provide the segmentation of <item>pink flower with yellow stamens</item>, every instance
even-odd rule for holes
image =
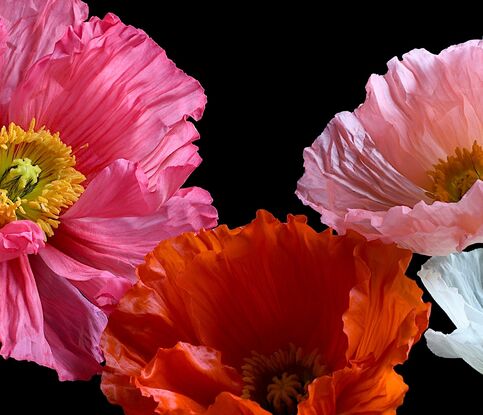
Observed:
[[[302,201],[321,213],[321,220],[341,233],[354,229],[368,238],[397,243],[401,246],[426,255],[443,255],[463,249],[470,244],[483,241],[483,218],[480,207],[483,203],[483,86],[483,41],[476,40],[450,47],[436,56],[425,50],[414,50],[403,56],[401,61],[394,57],[388,64],[388,73],[383,76],[373,75],[368,82],[366,101],[353,112],[343,112],[336,115],[322,134],[304,153],[305,173],[298,183],[297,194]]]
[[[189,118],[200,119],[207,99],[199,83],[178,69],[161,48],[142,31],[125,25],[114,15],[87,20],[88,6],[78,0],[5,0],[0,2],[0,55],[2,62],[0,79],[0,179],[0,355],[31,361],[56,369],[61,379],[86,379],[99,371],[102,356],[98,343],[110,311],[135,280],[135,268],[159,241],[183,232],[216,225],[217,216],[208,193],[200,188],[180,188],[201,160],[192,142],[199,137]]]

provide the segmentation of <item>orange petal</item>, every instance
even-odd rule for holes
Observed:
[[[210,348],[182,343],[178,343],[174,348],[166,349],[159,349],[155,357],[142,371],[135,381],[137,387],[147,396],[153,397],[159,404],[159,408],[167,408],[172,406],[172,396],[166,401],[167,392],[173,392],[177,397],[185,395],[190,396],[190,400],[196,402],[199,407],[211,405],[220,391],[227,391],[237,394],[241,394],[242,386],[242,379],[235,370],[222,364],[220,353]],[[191,402],[190,407],[195,407]]]
[[[308,415],[365,414],[396,415],[396,410],[402,403],[407,387],[400,376],[389,366],[373,366],[365,367],[355,366],[351,368],[345,368],[336,372],[331,376],[325,376],[317,379],[309,385],[309,398],[299,405],[298,415]]]
[[[422,298],[423,293],[416,283],[405,276],[405,272],[411,258],[409,251],[398,248],[393,244],[387,245],[378,241],[374,241],[369,243],[360,245],[355,252],[358,274],[366,278],[353,288],[350,294],[350,307],[344,315],[344,329],[349,339],[349,346],[347,352],[347,360],[360,360],[372,356],[376,359],[384,359],[393,365],[405,361],[412,345],[419,340],[423,332],[427,328],[430,309],[430,304],[423,303]]]
[[[204,415],[271,415],[270,412],[263,409],[256,403],[252,401],[238,397],[226,392],[219,395],[213,405],[208,408]]]
[[[123,408],[125,415],[152,415],[157,405],[154,400],[143,396],[138,388],[131,384],[130,377],[126,375],[104,372],[102,375],[102,380],[101,389],[111,403],[123,406]]]

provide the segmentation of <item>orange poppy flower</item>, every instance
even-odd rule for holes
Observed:
[[[267,212],[261,211],[250,225],[231,230],[224,225],[210,231],[190,233],[162,242],[138,269],[140,280],[121,302],[118,310],[112,314],[103,339],[103,347],[107,361],[102,381],[102,389],[112,403],[120,404],[128,415],[166,414],[243,415],[304,415],[368,413],[393,414],[402,401],[408,387],[394,370],[394,366],[406,360],[409,350],[427,327],[430,306],[421,301],[422,290],[404,274],[411,257],[411,252],[377,241],[369,242],[354,232],[335,237],[330,230],[318,234],[307,225],[304,216],[290,216],[286,224],[280,222]]]

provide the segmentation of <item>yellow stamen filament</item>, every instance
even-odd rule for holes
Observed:
[[[76,162],[72,150],[61,141],[58,133],[52,134],[43,128],[35,131],[35,120],[32,121],[27,131],[12,123],[7,127],[2,127],[0,131],[0,226],[17,219],[32,220],[40,226],[47,236],[52,236],[59,223],[59,216],[62,210],[67,208],[76,202],[83,190],[81,183],[86,179],[81,173],[74,169]]]
[[[6,191],[0,189],[0,228],[8,223],[13,221],[17,219],[16,211],[21,205],[21,201],[17,200],[16,202],[12,202],[7,196]]]
[[[245,363],[242,367],[244,385],[242,393],[242,398],[255,400],[264,408],[276,415],[291,415],[297,413],[297,404],[306,397],[308,385],[316,378],[328,373],[327,367],[321,363],[320,356],[316,350],[309,354],[304,353],[303,349],[291,345],[286,349],[281,349],[267,356],[252,351],[251,357],[245,359]]]
[[[459,201],[475,182],[483,177],[483,148],[475,141],[472,146],[471,150],[458,148],[455,149],[455,155],[448,156],[446,161],[440,159],[438,164],[434,165],[432,170],[427,173],[433,181],[429,194],[435,200],[446,202],[455,202]]]

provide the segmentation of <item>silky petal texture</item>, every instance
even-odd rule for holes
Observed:
[[[106,271],[96,269],[81,263],[66,255],[50,245],[48,245],[38,254],[45,264],[59,276],[68,280],[72,285],[78,289],[83,296],[107,314],[111,312],[113,308],[132,285],[127,279],[121,278]]]
[[[158,404],[159,414],[168,409],[183,410],[187,412],[198,413],[215,400],[221,389],[240,395],[242,390],[242,379],[235,369],[225,366],[221,362],[221,355],[218,351],[202,346],[194,346],[184,343],[178,343],[175,347],[168,349],[159,349],[156,355],[150,363],[144,367],[140,375],[136,380],[136,384],[144,396],[151,396]],[[186,397],[193,391],[197,391],[190,398]]]
[[[357,274],[365,276],[364,280],[355,286],[350,293],[350,306],[343,316],[344,328],[349,340],[347,355],[348,360],[353,361],[362,360],[370,356],[391,366],[402,363],[407,360],[409,352],[413,344],[417,342],[428,325],[430,305],[422,302],[422,292],[414,281],[410,280],[404,275],[411,259],[411,253],[397,248],[393,245],[385,245],[380,242],[364,245],[359,245],[354,252],[355,258],[359,260],[357,264]]]
[[[453,154],[457,145],[469,149],[475,139],[483,145],[483,99],[479,91],[483,90],[483,78],[476,68],[483,67],[483,41],[472,41],[450,48],[435,56],[424,50],[416,50],[404,55],[402,62],[394,58],[388,64],[388,73],[384,76],[372,76],[368,84],[366,101],[353,113],[344,112],[336,115],[320,137],[304,153],[305,173],[298,183],[296,194],[302,201],[320,213],[322,222],[343,234],[349,229],[356,230],[370,240],[379,239],[425,255],[444,255],[461,250],[473,243],[483,242],[483,225],[478,207],[483,201],[483,183],[478,180],[458,203],[433,202],[427,194],[430,178],[427,173],[441,159]]]
[[[8,261],[23,255],[38,253],[39,249],[43,248],[45,245],[44,239],[45,237],[43,232],[38,225],[30,221],[14,221],[0,228],[0,262]]]
[[[256,403],[252,401],[238,397],[226,392],[222,392],[216,399],[215,403],[209,407],[207,411],[203,414],[208,415],[228,415],[226,414],[235,415],[269,415],[271,413],[263,409]]]
[[[377,413],[383,407],[391,415],[402,401],[407,386],[393,371],[394,365],[405,360],[410,349],[427,327],[429,307],[421,302],[422,291],[403,274],[412,254],[393,246],[387,246],[378,241],[368,243],[363,237],[353,232],[344,237],[333,236],[330,230],[318,234],[306,225],[304,217],[290,216],[287,224],[282,224],[267,212],[261,210],[251,224],[231,230],[224,226],[197,234],[187,233],[159,244],[138,269],[140,280],[126,295],[112,314],[102,340],[106,361],[101,388],[111,402],[123,406],[128,415],[153,414],[152,401],[158,405],[155,413],[267,415],[267,411],[254,402],[241,398],[241,367],[253,350],[266,356],[293,343],[307,351],[317,349],[322,361],[333,375],[324,393],[331,396],[331,388],[338,391],[333,405],[328,397],[326,408],[347,408],[346,413]],[[321,389],[307,399],[318,404],[306,406],[307,415],[324,413],[319,405]],[[139,412],[132,403],[141,401],[145,406]]]
[[[115,217],[135,217],[148,215],[156,211],[163,201],[159,197],[159,193],[148,191],[147,179],[144,173],[135,163],[123,159],[119,159],[103,169],[89,185],[79,199],[62,217],[62,222],[88,217],[103,219]]]
[[[37,285],[27,256],[23,255],[10,261],[0,262],[0,295],[2,299],[0,303],[0,341],[1,345],[0,354],[5,358],[12,357],[18,360],[31,360],[52,367],[54,363],[51,354],[51,350],[45,336],[42,312],[42,306]]]
[[[148,190],[146,176],[134,163],[124,160],[119,160],[106,168],[95,177],[77,203],[61,217],[62,229],[49,242],[63,252],[81,262],[129,279],[135,281],[134,268],[141,263],[144,256],[162,240],[186,232],[215,226],[217,221],[217,213],[209,193],[199,188],[187,188],[179,190],[161,206],[163,196]]]
[[[398,204],[411,206],[421,200],[430,200],[425,195],[424,190],[416,186],[401,174],[382,156],[371,138],[364,129],[355,115],[348,112],[344,112],[335,116],[322,134],[316,140],[311,147],[304,150],[305,173],[298,185],[297,193],[300,198],[316,210],[321,200],[325,201],[324,208],[342,216],[349,209],[364,209],[372,211],[381,211]]]
[[[332,376],[324,376],[315,380],[309,387],[309,397],[299,405],[298,415],[309,415],[366,414],[396,415],[396,407],[401,406],[405,394],[408,388],[403,381],[401,376],[397,374],[389,367],[365,367],[356,366],[335,372]]]
[[[470,148],[475,140],[483,141],[483,79],[481,71],[483,64],[483,41],[473,40],[463,44],[451,47],[435,55],[423,49],[416,49],[404,55],[402,61],[395,58],[388,62],[388,72],[385,76],[372,75],[366,87],[367,99],[355,112],[367,132],[373,139],[384,158],[402,174],[421,187],[426,187],[431,183],[427,173],[438,160],[454,153],[455,147]]]
[[[6,109],[14,91],[23,78],[28,68],[41,58],[53,52],[55,43],[62,38],[68,27],[72,25],[76,27],[88,17],[88,8],[86,4],[78,0],[2,0],[0,4],[0,19],[5,29],[7,40],[6,47],[1,56],[0,91],[0,118],[5,125]]]
[[[467,328],[463,329],[458,329],[449,334],[445,334],[431,330],[428,330],[425,335],[429,349],[438,356],[445,358],[461,358],[467,363],[480,373],[483,374],[483,326],[479,325],[471,325]]]
[[[418,273],[423,283],[434,299],[446,313],[455,325],[456,329],[453,333],[445,334],[429,330],[425,335],[430,349],[438,356],[450,358],[462,358],[469,364],[483,374],[483,249],[477,249],[470,252],[464,252],[443,257],[435,257],[426,262]]]
[[[181,166],[192,165],[191,169],[184,170],[178,181],[182,183],[201,160],[191,142],[199,137],[186,120],[189,116],[197,120],[202,116],[206,100],[203,90],[198,82],[177,68],[160,47],[142,31],[125,25],[115,15],[109,14],[102,20],[94,18],[76,28],[71,28],[56,46],[54,52],[34,65],[13,95],[9,110],[9,119],[26,126],[34,116],[39,125],[45,125],[52,131],[60,131],[62,140],[73,148],[77,158],[77,168],[91,180],[92,176],[116,159],[123,158],[140,163],[147,173],[151,187],[157,183],[159,174],[168,166]]]

